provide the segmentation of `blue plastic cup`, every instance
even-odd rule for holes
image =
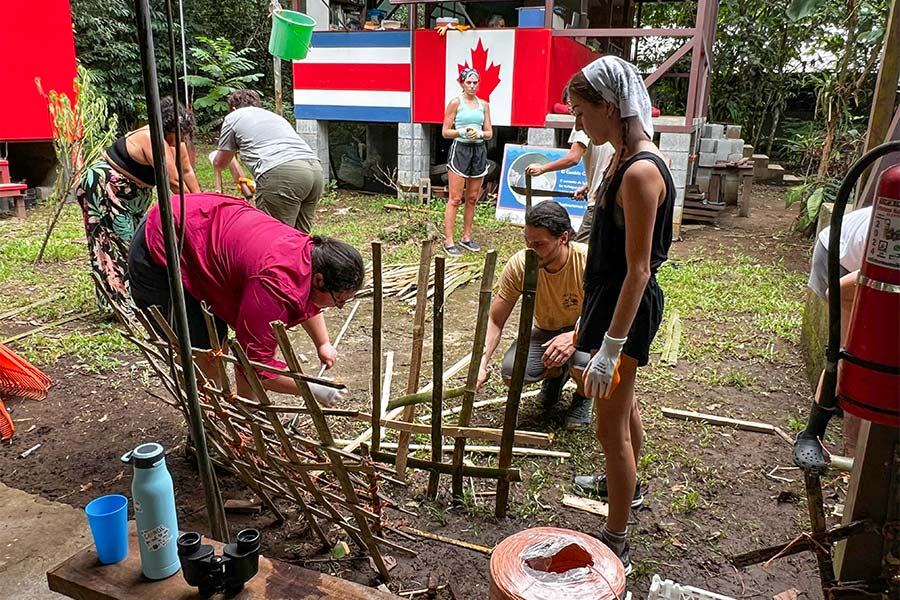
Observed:
[[[106,495],[93,500],[84,508],[86,513],[100,563],[113,564],[121,561],[127,557],[128,553],[127,497],[120,495]]]

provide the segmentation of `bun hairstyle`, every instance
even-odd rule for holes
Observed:
[[[472,68],[466,68],[461,71],[458,79],[459,83],[463,83],[470,75],[475,75],[480,82],[480,74],[476,69]]]

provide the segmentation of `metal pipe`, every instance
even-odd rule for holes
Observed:
[[[164,147],[164,137],[160,111],[160,102],[148,0],[135,0],[136,20],[152,147],[154,169],[160,210],[173,312],[179,344],[182,349],[180,357],[184,377],[191,432],[196,449],[198,465],[205,496],[208,519],[212,535],[216,539],[223,542],[229,541],[224,509],[207,448],[199,401],[196,376],[190,350],[191,346],[180,269],[180,262],[170,199]]]
[[[819,403],[821,408],[833,412],[836,405],[836,390],[838,361],[842,356],[840,335],[841,329],[840,268],[840,245],[842,221],[847,202],[860,176],[875,160],[887,154],[900,151],[900,141],[892,141],[878,146],[867,152],[852,166],[843,180],[835,200],[831,220],[828,254],[828,291],[829,336],[826,351],[826,363]]]

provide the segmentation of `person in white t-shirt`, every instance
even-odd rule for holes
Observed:
[[[859,269],[861,268],[873,208],[869,206],[846,213],[841,223],[840,254],[841,341],[842,347],[846,341],[855,295]],[[808,287],[818,296],[827,302],[828,296],[828,247],[831,229],[829,225],[820,232],[812,255]],[[813,410],[806,428],[797,438],[817,443],[824,434],[825,427],[830,416],[821,410]],[[845,413],[843,431],[844,455],[852,457],[855,453],[860,421],[856,416]],[[816,388],[815,403],[819,402],[824,375],[824,371]]]
[[[570,151],[563,157],[544,165],[536,164],[529,165],[525,172],[533,176],[538,176],[550,171],[557,171],[566,169],[577,165],[579,161],[584,160],[587,183],[575,191],[575,199],[585,199],[588,203],[583,219],[574,240],[581,243],[587,243],[593,218],[594,202],[604,174],[615,152],[612,144],[606,143],[599,146],[593,144],[584,132],[573,128],[568,140]]]

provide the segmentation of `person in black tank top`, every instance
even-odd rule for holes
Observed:
[[[634,397],[636,370],[649,361],[649,348],[662,319],[664,298],[654,276],[657,269],[665,261],[672,238],[672,215],[676,189],[664,158],[651,140],[653,134],[649,97],[637,68],[618,57],[604,56],[577,73],[568,84],[569,102],[578,128],[586,132],[594,144],[610,143],[617,149],[596,199],[585,276],[585,296],[575,347],[590,358],[584,371],[572,371],[583,379],[586,393],[594,398],[596,434],[606,456],[607,474],[576,477],[575,489],[609,497],[609,516],[598,536],[619,556],[627,573],[632,570],[627,536],[627,524],[631,508],[639,506],[644,499],[635,473],[643,432],[637,401]]]
[[[107,311],[107,297],[123,310],[129,311],[132,304],[127,264],[129,247],[136,228],[152,204],[156,179],[153,165],[144,163],[152,154],[149,128],[145,126],[118,138],[81,176],[76,191],[76,196],[83,212],[90,263],[95,276],[97,305],[103,311]],[[167,171],[173,193],[178,193],[179,183],[174,150],[176,122],[180,125],[181,137],[180,150],[184,192],[199,192],[200,188],[190,162],[187,142],[192,139],[193,119],[180,104],[177,108],[171,97],[161,99],[160,108],[166,144]]]

